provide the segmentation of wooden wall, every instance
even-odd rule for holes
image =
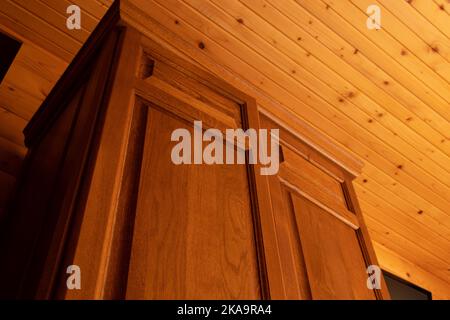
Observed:
[[[267,107],[280,106],[311,124],[340,146],[345,148],[365,162],[363,173],[356,181],[355,186],[381,265],[389,271],[431,291],[436,298],[450,298],[450,21],[450,4],[443,0],[280,0],[276,1],[254,0],[130,0],[149,13],[141,18],[154,24],[154,36],[167,41],[202,66],[215,64],[232,73],[245,85],[260,91]],[[21,130],[27,121],[110,4],[112,0],[4,0],[0,9],[0,25],[24,40],[25,44],[20,51],[15,64],[0,87],[0,147],[20,159],[24,153]],[[69,31],[65,25],[66,7],[73,3],[80,5],[82,12],[82,30]],[[366,7],[374,2],[382,9],[382,28],[378,31],[366,29]],[[18,166],[2,160],[8,153],[2,150],[0,183],[6,186],[13,183]]]

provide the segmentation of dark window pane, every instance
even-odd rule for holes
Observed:
[[[0,32],[0,49],[1,47],[0,54],[0,84],[7,72],[15,57],[21,46],[20,42]]]
[[[389,290],[392,300],[431,300],[431,293],[423,289],[404,280],[384,271],[383,272],[385,278],[386,284]]]

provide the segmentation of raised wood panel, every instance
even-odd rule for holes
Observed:
[[[296,218],[305,257],[306,266],[311,285],[312,299],[375,299],[374,291],[369,290],[366,284],[367,278],[365,262],[361,253],[361,248],[355,231],[305,198],[292,194],[292,201],[296,213]],[[337,238],[328,236],[333,233]]]
[[[106,274],[110,271],[109,266],[114,224],[119,203],[113,199],[118,199],[121,191],[120,185],[123,178],[124,161],[134,102],[133,90],[132,86],[138,70],[140,51],[139,45],[140,35],[131,30],[120,35],[119,43],[115,42],[113,38],[109,38],[107,50],[102,51],[102,57],[99,61],[101,67],[95,68],[97,80],[109,81],[102,90],[107,90],[111,95],[106,94],[103,101],[103,95],[99,96],[97,90],[92,90],[89,102],[95,105],[103,103],[106,110],[102,114],[103,125],[95,140],[95,154],[90,156],[89,174],[89,184],[84,186],[84,204],[82,208],[75,207],[76,231],[68,234],[68,240],[71,244],[63,258],[64,263],[69,264],[75,263],[81,267],[84,271],[85,286],[83,292],[68,290],[61,278],[55,280],[55,292],[50,292],[59,298],[76,299],[87,297],[99,299],[109,294],[105,290]],[[119,35],[103,28],[103,33],[99,34],[99,41],[107,37],[119,37]],[[105,28],[116,22],[117,16],[112,16]],[[70,76],[66,76],[64,80],[70,83],[74,81]],[[87,63],[90,56],[85,54],[83,63]],[[93,48],[98,48],[93,42]],[[74,68],[73,73],[79,73]],[[98,259],[91,259],[94,255]]]
[[[280,260],[284,276],[284,288],[287,299],[375,299],[375,292],[367,289],[365,281],[367,280],[366,269],[368,262],[358,238],[357,226],[353,227],[343,221],[337,215],[323,209],[320,202],[315,198],[305,199],[298,190],[292,188],[297,182],[290,180],[292,184],[276,177],[269,177],[272,202],[274,212],[274,222],[276,227]],[[332,233],[336,238],[331,237]]]
[[[314,299],[377,299],[388,296],[385,288],[381,291],[368,290],[365,281],[367,280],[366,269],[370,264],[378,264],[370,245],[365,244],[368,239],[368,234],[347,173],[336,174],[330,169],[333,165],[330,159],[322,159],[313,151],[306,156],[302,148],[297,149],[292,146],[297,145],[283,128],[281,132],[281,144],[282,162],[278,176],[269,177],[272,204],[281,266],[285,276],[283,285],[287,296],[293,299],[308,297]],[[263,116],[263,126],[267,123],[272,127],[272,121]],[[332,240],[331,234],[337,235],[336,239]],[[354,268],[351,272],[348,268]]]
[[[280,177],[284,184],[296,191],[304,197],[315,203],[327,212],[348,225],[352,228],[357,229],[359,224],[353,213],[347,210],[347,206],[342,205],[342,199],[336,200],[337,196],[330,196],[330,193],[324,191],[326,185],[319,184],[314,182],[307,177],[296,174],[296,173],[304,169],[300,166],[295,166],[294,168],[290,168],[286,165],[283,164],[280,169],[279,173]]]
[[[218,110],[215,112],[220,112],[224,115],[233,119],[234,120],[223,120],[228,122],[227,124],[233,127],[242,127],[241,118],[240,120],[241,109],[237,102],[230,100],[208,88],[208,87],[200,82],[190,79],[169,65],[159,61],[153,68],[152,76],[162,80],[168,83],[172,86],[192,97],[196,98],[202,104],[196,103],[197,109],[207,111],[211,114],[214,110]]]
[[[63,282],[58,283],[60,273],[61,263],[69,263],[66,259],[70,259],[72,247],[70,243],[77,235],[76,228],[80,218],[77,214],[83,204],[84,194],[77,191],[87,185],[90,178],[92,167],[91,161],[96,157],[97,135],[102,125],[105,105],[109,102],[107,94],[111,88],[111,78],[115,73],[117,50],[121,43],[121,30],[109,30],[108,35],[98,35],[102,40],[102,50],[94,51],[93,56],[82,56],[86,65],[82,70],[86,68],[92,71],[86,75],[86,83],[80,82],[80,78],[65,75],[70,84],[70,90],[76,90],[80,96],[79,107],[80,108],[73,126],[69,145],[67,146],[65,160],[60,169],[58,183],[55,188],[61,194],[51,205],[51,209],[59,214],[53,217],[53,224],[44,232],[45,236],[41,240],[41,245],[35,255],[36,264],[43,268],[42,273],[39,278],[38,289],[35,298],[50,298],[59,293],[56,289],[60,289]],[[42,257],[45,257],[45,262],[41,265]],[[69,243],[63,246],[64,240]],[[66,99],[63,95],[61,99]]]
[[[340,208],[346,210],[347,206],[341,183],[327,173],[288,148],[283,148],[283,159],[286,163],[286,167],[287,167],[304,180],[308,180],[320,187],[321,191],[328,195],[326,196]],[[295,166],[291,167],[288,163],[295,163]],[[282,172],[280,175],[283,176]],[[301,168],[300,170],[296,168]]]
[[[136,215],[127,291],[127,298],[136,299],[232,299],[236,298],[253,299],[261,298],[257,257],[255,247],[249,185],[245,183],[247,179],[247,171],[244,165],[233,166],[225,165],[198,165],[176,166],[170,159],[171,150],[174,144],[170,139],[172,131],[179,128],[185,128],[194,134],[191,124],[150,106],[148,113],[147,126]],[[229,152],[234,146],[226,146],[225,152]]]
[[[172,109],[177,109],[177,113],[186,115],[189,114],[189,118],[192,122],[196,120],[203,121],[211,128],[217,128],[224,130],[227,128],[238,128],[237,122],[234,118],[217,110],[211,105],[199,100],[185,92],[180,90],[166,82],[161,80],[156,77],[151,77],[145,81],[146,86],[138,85],[138,91],[145,97],[151,97],[154,99],[158,100],[165,105],[165,107]]]
[[[337,181],[343,183],[346,177],[344,173],[338,168],[330,164],[330,159],[320,152],[309,147],[305,140],[303,140],[294,132],[283,126],[287,130],[283,130],[283,134],[279,137],[281,145],[286,147],[282,149],[287,153],[291,151],[288,150],[293,150],[295,153],[294,158],[299,156],[306,160],[316,168],[315,170],[320,169],[330,177],[333,177]],[[266,114],[262,114],[260,118],[265,128],[272,130],[280,128],[280,124],[276,122]],[[283,152],[283,159],[285,156]]]

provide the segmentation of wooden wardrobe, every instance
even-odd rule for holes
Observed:
[[[152,32],[136,22],[138,9],[117,0],[25,129],[26,143],[29,149],[20,183],[1,234],[1,296],[11,298],[54,299],[389,299],[384,280],[380,290],[368,289],[366,267],[378,264],[352,186],[355,171],[350,164],[329,157],[315,147],[314,141],[304,141],[301,133],[289,128],[267,111],[260,110],[254,97],[241,92],[148,36]],[[174,129],[183,128],[192,131],[194,120],[202,120],[204,128],[280,129],[280,168],[277,175],[265,176],[260,174],[260,165],[228,165],[224,164],[176,165],[171,161],[171,134]],[[81,271],[81,289],[69,290],[66,285],[69,265],[78,265]],[[236,148],[231,142],[225,148]]]

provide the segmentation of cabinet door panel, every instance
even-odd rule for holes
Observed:
[[[360,222],[358,218],[349,208],[342,183],[319,166],[290,148],[282,144],[283,162],[280,167],[278,175],[269,178],[270,191],[274,215],[274,220],[277,236],[277,244],[283,276],[283,286],[287,298],[294,299],[376,299],[375,292],[367,288],[367,265],[364,252],[365,248],[361,247],[362,237],[360,231]]]
[[[170,138],[172,131],[179,128],[185,128],[193,134],[193,125],[165,111],[150,107],[148,114],[146,136],[140,178],[140,183],[128,281],[127,298],[140,299],[253,299],[260,298],[259,276],[247,174],[246,165],[174,165],[171,160],[171,149],[175,144]]]
[[[367,277],[366,268],[356,231],[310,201],[300,196],[293,194],[292,199],[301,241],[313,299],[375,299],[374,291],[368,289],[366,283]]]

